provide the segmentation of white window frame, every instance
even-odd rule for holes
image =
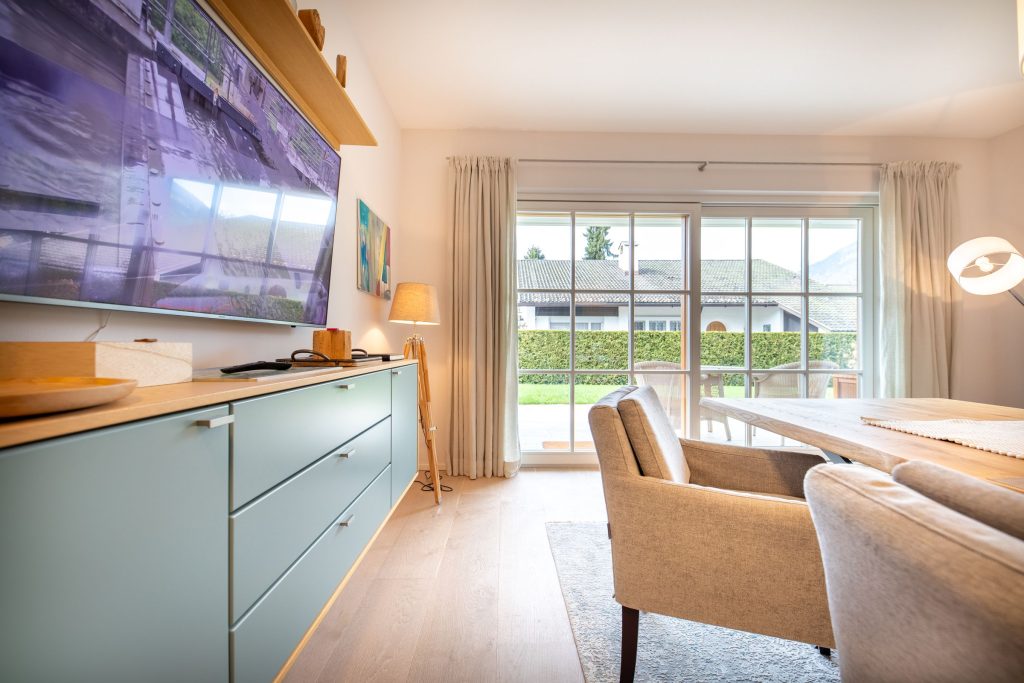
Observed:
[[[809,297],[859,297],[857,346],[860,367],[849,372],[858,376],[859,396],[874,397],[875,375],[875,314],[877,302],[874,293],[874,270],[877,208],[868,206],[825,207],[819,206],[773,206],[742,204],[713,206],[706,204],[702,208],[702,217],[746,219],[745,286],[743,291],[731,291],[726,294],[745,298],[745,367],[729,374],[744,374],[746,396],[753,397],[751,377],[767,370],[752,368],[752,314],[751,299],[768,293],[801,299],[801,368],[790,372],[802,376],[802,396],[806,391],[808,377],[813,374],[835,374],[834,372],[808,370]],[[855,292],[837,292],[811,291],[809,285],[809,222],[818,219],[845,219],[853,218],[860,221],[859,266],[860,289]],[[801,288],[797,291],[753,292],[751,279],[752,247],[751,220],[758,218],[779,218],[800,220],[802,233],[801,276]],[[745,442],[750,444],[750,430],[748,426]],[[697,289],[702,297],[705,293],[697,282]]]
[[[576,432],[575,407],[575,377],[582,374],[625,375],[635,382],[633,358],[633,340],[635,320],[635,306],[631,305],[627,329],[628,333],[627,368],[622,370],[592,370],[575,368],[575,299],[577,293],[575,277],[576,259],[576,214],[629,213],[629,243],[634,244],[634,214],[664,214],[686,216],[683,228],[684,250],[689,288],[682,290],[635,289],[635,272],[631,266],[629,288],[620,290],[579,290],[588,293],[602,293],[627,296],[632,303],[637,295],[665,293],[680,296],[688,327],[692,327],[695,317],[699,325],[699,308],[689,305],[694,279],[694,256],[699,254],[700,204],[691,202],[521,200],[517,202],[517,212],[570,213],[570,224],[572,264],[570,272],[570,285],[568,289],[528,289],[529,292],[567,294],[570,299],[570,315],[569,368],[537,370],[527,369],[521,374],[547,374],[566,375],[569,379],[569,451],[522,451],[522,465],[585,465],[597,463],[596,451],[575,450]],[[648,371],[643,374],[673,374],[688,378],[690,370],[699,359],[688,336],[686,350],[681,359],[681,370]],[[699,383],[687,381],[686,404],[699,399]],[[686,433],[695,434],[699,424],[687,416],[682,416]],[[635,256],[631,253],[630,258],[633,264]],[[700,411],[690,410],[694,416]]]
[[[660,372],[681,375],[686,383],[687,415],[682,416],[685,435],[694,439],[700,436],[700,382],[690,380],[700,375],[701,296],[700,267],[701,216],[728,218],[798,218],[803,221],[802,274],[802,291],[783,294],[803,297],[801,370],[794,371],[806,377],[814,372],[807,369],[808,349],[808,296],[860,296],[858,350],[861,365],[856,371],[861,398],[874,397],[876,372],[875,320],[877,307],[875,288],[875,249],[877,229],[877,205],[870,203],[853,204],[801,202],[773,204],[762,200],[698,201],[584,201],[559,199],[520,199],[517,203],[517,212],[570,213],[571,253],[573,257],[569,289],[525,291],[569,294],[570,300],[570,367],[562,369],[524,370],[524,374],[557,374],[569,376],[569,451],[523,451],[523,465],[596,465],[596,451],[573,451],[576,436],[575,421],[575,376],[579,374],[626,374],[635,382],[633,359],[633,335],[635,331],[635,306],[631,305],[628,327],[628,368],[624,370],[578,370],[573,368],[575,349],[575,266],[576,214],[629,212],[630,245],[634,242],[634,213],[687,215],[684,231],[687,289],[677,291],[637,290],[633,281],[636,273],[631,269],[630,289],[603,292],[629,296],[632,302],[637,294],[666,293],[680,296],[686,319],[686,344],[680,370]],[[856,218],[861,221],[860,246],[860,291],[856,293],[809,292],[808,231],[809,219]],[[745,367],[737,372],[745,375],[745,395],[752,396],[751,375],[765,370],[751,368],[751,305],[746,306]],[[746,237],[746,291],[730,293],[747,298],[765,293],[750,291],[751,230],[748,219]],[[751,443],[751,429],[747,425],[745,443]]]

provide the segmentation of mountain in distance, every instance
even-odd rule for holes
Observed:
[[[851,243],[834,252],[825,258],[809,265],[809,278],[819,283],[829,285],[843,285],[852,283],[857,281],[859,252],[857,243]]]

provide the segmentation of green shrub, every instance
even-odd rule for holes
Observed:
[[[624,331],[576,331],[576,368],[621,371],[628,366],[628,333]],[[519,367],[523,369],[568,369],[570,333],[566,330],[519,330]],[[769,368],[800,360],[800,332],[754,332],[751,336],[752,368]],[[701,332],[701,364],[705,366],[744,367],[744,335],[740,332]],[[854,367],[856,363],[856,333],[843,332],[839,333],[809,333],[809,360],[829,360],[844,368]],[[654,360],[680,363],[682,342],[681,332],[661,332],[639,331],[635,334],[635,363]],[[626,380],[621,373],[610,375],[578,375],[578,384],[620,384]],[[541,384],[563,384],[565,376],[536,374],[523,374],[520,383]],[[742,375],[726,375],[726,382],[731,385],[743,385]]]

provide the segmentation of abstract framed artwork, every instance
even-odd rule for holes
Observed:
[[[391,294],[390,253],[391,249],[390,229],[362,200],[358,200],[358,224],[357,285],[358,289],[390,300]]]

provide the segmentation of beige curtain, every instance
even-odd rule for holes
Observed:
[[[880,287],[879,333],[879,395],[885,397],[949,397],[952,336],[952,315],[953,283],[945,267],[958,217],[956,174],[959,164],[943,162],[897,162],[882,165],[880,185],[880,233],[878,258]]]
[[[449,183],[453,285],[452,304],[452,403],[448,473],[472,477],[514,476],[520,463],[517,421],[517,320],[514,239],[516,212],[516,172],[514,160],[504,158],[454,158],[449,160]]]

